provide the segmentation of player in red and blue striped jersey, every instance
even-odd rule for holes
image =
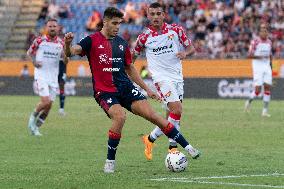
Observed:
[[[131,112],[144,118],[160,127],[163,132],[169,137],[175,139],[181,146],[185,148],[192,157],[195,157],[199,155],[198,151],[193,150],[192,146],[186,141],[182,135],[171,123],[155,112],[148,102],[143,94],[133,85],[132,81],[133,81],[146,91],[148,96],[155,99],[159,99],[158,95],[151,91],[143,81],[132,63],[131,54],[127,42],[117,35],[121,23],[123,19],[123,14],[117,8],[110,7],[105,10],[103,20],[103,26],[102,30],[84,38],[76,45],[71,46],[71,43],[74,37],[73,33],[67,33],[65,36],[65,52],[67,56],[76,55],[87,56],[92,74],[93,87],[94,91],[94,96],[97,102],[112,121],[112,125],[109,131],[108,148],[107,158],[104,169],[104,172],[109,173],[113,173],[115,169],[115,158],[116,152],[121,136],[122,129],[126,119],[126,115],[123,107]]]

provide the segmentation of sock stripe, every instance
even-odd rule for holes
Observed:
[[[181,116],[182,115],[178,114],[171,113],[170,112],[169,117],[175,120],[180,120]]]
[[[114,131],[109,130],[108,134],[109,136],[109,138],[114,139],[120,139],[121,138],[121,134],[113,132]]]
[[[265,96],[266,95],[270,95],[272,93],[269,91],[264,91]]]
[[[168,134],[175,128],[172,124],[172,123],[169,122],[167,125],[167,126],[160,130],[164,131],[162,132],[167,135]]]

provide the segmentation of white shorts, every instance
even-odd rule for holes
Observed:
[[[34,89],[35,93],[42,97],[44,97],[49,96],[49,97],[51,101],[55,101],[57,92],[58,90],[58,83],[50,83],[44,80],[38,80],[38,79],[34,81]]]
[[[183,82],[176,82],[166,81],[163,81],[155,83],[156,88],[160,96],[163,100],[166,105],[170,102],[182,101],[183,100],[184,90],[183,88],[184,84]]]
[[[272,71],[270,66],[268,65],[260,65],[256,66],[253,66],[253,75],[254,85],[257,86],[261,86],[265,83],[271,85],[272,85]]]

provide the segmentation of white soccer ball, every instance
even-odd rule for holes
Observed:
[[[185,170],[188,165],[188,161],[186,157],[182,152],[177,151],[175,152],[170,152],[166,157],[165,161],[165,165],[167,168],[169,170],[173,172],[180,172]]]

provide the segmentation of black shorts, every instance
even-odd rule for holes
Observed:
[[[59,62],[59,70],[58,79],[58,83],[65,83],[67,78],[66,73],[66,64],[64,64],[64,63],[61,59]]]
[[[125,86],[118,92],[97,92],[95,96],[96,101],[105,112],[109,116],[107,112],[111,106],[115,104],[119,104],[123,107],[127,109],[128,111],[132,112],[131,106],[134,101],[143,100],[147,98],[132,84],[128,84],[130,85]]]

